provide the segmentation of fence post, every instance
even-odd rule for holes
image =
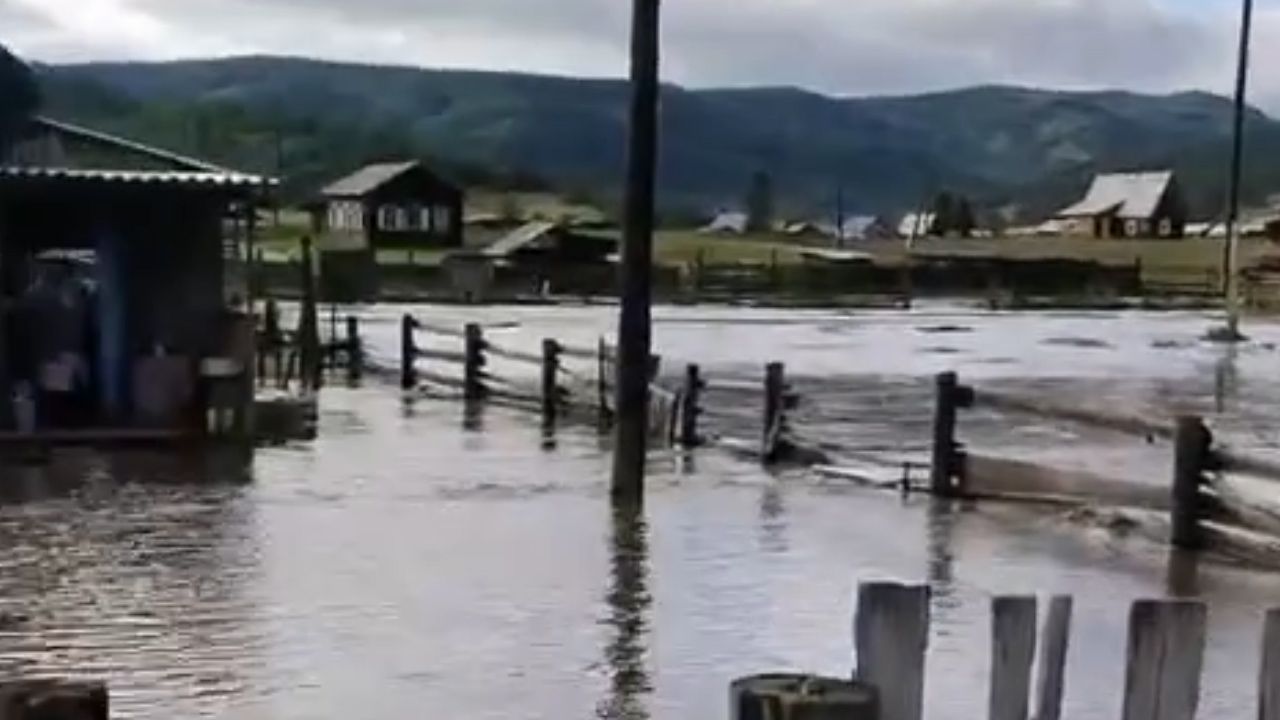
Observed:
[[[1061,716],[1061,706],[1064,688],[1065,666],[1068,648],[1073,600],[1071,596],[1054,596],[1051,601],[1043,632],[1040,649],[1036,720],[1059,720]]]
[[[1266,613],[1262,643],[1262,656],[1259,677],[1258,719],[1263,720],[1280,720],[1280,609],[1271,609]]]
[[[417,384],[416,362],[418,355],[414,333],[417,326],[416,320],[409,313],[402,316],[401,329],[401,389],[408,390],[415,388]]]
[[[1171,528],[1171,542],[1177,548],[1194,550],[1202,547],[1203,541],[1199,524],[1202,514],[1201,487],[1204,481],[1204,472],[1208,469],[1212,436],[1201,418],[1193,416],[1178,417],[1175,436],[1175,455]]]
[[[359,318],[350,314],[346,319],[348,379],[353,382],[359,381],[363,377],[364,361],[364,350],[359,328]]]
[[[1031,675],[1036,643],[1037,602],[1035,597],[995,597],[992,602],[992,657],[989,700],[989,720],[1027,720],[1030,697]]]
[[[465,326],[464,333],[464,398],[469,401],[482,400],[487,396],[487,390],[483,382],[483,368],[487,365],[484,352],[486,348],[482,327],[476,323],[470,323]]]
[[[953,372],[945,372],[936,376],[935,383],[936,399],[933,429],[931,472],[931,491],[935,496],[950,497],[954,495],[956,489],[953,481],[958,464],[957,454],[958,446],[955,440],[955,432],[958,401],[958,375]]]
[[[890,583],[869,583],[860,586],[854,627],[857,664],[855,680],[873,686],[879,694],[882,720],[920,720],[922,715],[926,648],[929,634],[930,592],[928,586],[908,586]]]
[[[284,375],[284,353],[282,349],[283,341],[280,319],[280,312],[277,302],[273,299],[268,299],[264,311],[264,331],[266,347],[263,352],[270,352],[274,365],[277,385],[281,381]]]
[[[686,448],[692,448],[701,445],[702,441],[698,433],[698,419],[701,412],[701,397],[705,384],[701,377],[700,367],[696,364],[689,364],[686,368],[685,380],[680,397],[680,403],[679,416],[680,420],[679,435],[679,443]]]
[[[608,356],[608,346],[604,337],[598,339],[597,350],[597,398],[598,416],[602,426],[606,427],[611,424],[611,414],[609,402],[611,388],[610,384],[611,368],[610,360]]]
[[[764,410],[761,456],[767,463],[777,458],[779,444],[784,428],[785,364],[777,362],[767,364],[764,383]]]
[[[555,424],[561,402],[559,382],[558,382],[561,364],[561,355],[562,349],[559,343],[553,339],[544,339],[543,344],[543,357],[541,387],[543,421],[548,424]]]
[[[1202,603],[1187,601],[1138,601],[1132,607],[1129,620],[1127,660],[1122,720],[1194,720],[1198,704],[1206,626],[1206,608]]]
[[[875,689],[865,684],[842,679],[783,673],[745,677],[733,681],[730,687],[730,720],[755,720],[766,718],[773,720],[879,720],[879,702]]]

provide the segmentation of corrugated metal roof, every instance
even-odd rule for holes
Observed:
[[[242,188],[272,186],[277,182],[273,179],[254,175],[231,172],[106,170],[32,166],[0,166],[0,180],[53,180],[94,183]]]
[[[1149,219],[1155,215],[1161,201],[1173,180],[1173,173],[1169,171],[1144,173],[1104,174],[1096,177],[1083,200],[1059,212],[1057,217],[1090,217],[1115,212],[1120,219]]]
[[[407,162],[374,164],[366,166],[355,172],[330,184],[322,190],[322,195],[333,197],[360,197],[368,194],[384,184],[419,166],[419,161],[409,161]]]
[[[556,223],[548,222],[531,222],[519,228],[488,246],[483,250],[483,254],[488,257],[497,258],[507,257],[513,253],[538,241],[558,227]]]

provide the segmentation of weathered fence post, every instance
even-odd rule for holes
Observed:
[[[487,390],[483,381],[483,369],[487,363],[485,356],[486,345],[481,326],[476,323],[470,323],[465,326],[464,333],[464,398],[469,401],[482,400],[487,396]]]
[[[1137,601],[1132,607],[1129,620],[1128,648],[1122,720],[1193,720],[1198,706],[1206,625],[1206,608],[1202,603],[1187,601]]]
[[[1280,609],[1270,609],[1266,615],[1262,643],[1262,655],[1259,678],[1258,720],[1280,720]]]
[[[786,387],[784,363],[775,362],[767,364],[764,383],[764,408],[761,456],[767,463],[776,459],[779,445],[784,429],[784,398]]]
[[[283,335],[281,327],[279,306],[274,299],[268,299],[264,311],[264,333],[266,346],[264,350],[270,352],[275,369],[276,380],[279,384],[284,376],[284,366]]]
[[[347,372],[349,381],[357,382],[363,377],[364,361],[364,354],[363,341],[360,335],[359,324],[359,318],[350,314],[346,319]]]
[[[551,424],[556,423],[559,407],[561,403],[559,380],[562,347],[555,339],[544,339],[543,344],[543,359],[541,385],[542,411],[544,423]]]
[[[0,685],[0,720],[109,720],[109,693],[104,683],[43,679],[11,680]]]
[[[992,600],[992,657],[989,700],[989,720],[1027,720],[1030,697],[1031,674],[1036,642],[1037,601],[1035,597],[997,597]]]
[[[847,680],[795,674],[779,673],[746,677],[733,681],[730,687],[730,720],[880,720],[877,692],[873,688],[864,684]]]
[[[698,419],[701,412],[701,397],[705,384],[701,377],[700,367],[695,364],[689,364],[686,368],[685,378],[680,398],[679,417],[680,421],[679,434],[679,443],[686,448],[692,448],[701,445],[702,441],[698,433]]]
[[[1068,648],[1073,601],[1070,596],[1056,596],[1051,599],[1048,615],[1045,621],[1040,648],[1036,720],[1059,720],[1064,687],[1065,667]]]
[[[952,497],[956,491],[954,480],[959,465],[958,446],[955,439],[955,433],[959,395],[958,375],[953,372],[945,372],[936,376],[936,400],[933,429],[931,472],[931,491],[935,496]]]
[[[1175,456],[1171,526],[1172,530],[1171,542],[1175,547],[1193,550],[1202,548],[1203,540],[1199,524],[1203,513],[1201,491],[1205,472],[1209,466],[1212,436],[1201,418],[1192,416],[1178,418],[1175,437]]]
[[[608,344],[604,337],[598,339],[597,350],[597,399],[598,417],[602,426],[607,427],[611,424],[612,416],[610,405],[611,384],[613,368],[609,354]]]
[[[890,583],[870,583],[860,586],[854,627],[857,664],[855,679],[874,687],[878,693],[882,720],[920,720],[922,714],[926,649],[929,630],[929,605],[930,589],[926,586],[907,586]]]
[[[417,386],[416,362],[418,354],[414,333],[417,326],[416,320],[409,313],[402,316],[401,329],[401,388],[409,391]]]

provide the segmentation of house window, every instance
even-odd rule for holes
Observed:
[[[441,234],[449,234],[452,230],[452,225],[453,221],[451,208],[448,206],[440,205],[433,208],[432,217],[432,228],[434,232]]]
[[[419,217],[419,227],[422,231],[429,232],[433,231],[432,214],[432,208],[429,206],[422,206],[417,209]]]
[[[389,231],[395,231],[399,229],[400,213],[400,209],[392,205],[384,205],[379,207],[378,212],[378,228]]]
[[[1171,218],[1161,218],[1159,225],[1159,237],[1166,238],[1173,236],[1173,224]]]
[[[421,208],[416,205],[410,205],[403,208],[404,223],[403,229],[411,231],[417,231],[423,228]]]
[[[330,230],[362,230],[364,226],[363,209],[359,203],[353,202],[334,202],[329,205],[328,220]]]
[[[1125,235],[1131,238],[1135,238],[1139,236],[1141,228],[1138,220],[1129,220],[1125,222]]]

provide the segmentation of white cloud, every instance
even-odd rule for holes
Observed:
[[[664,0],[665,77],[691,85],[790,84],[836,94],[905,93],[984,83],[1005,83],[1078,88],[1116,87],[1157,92],[1197,88],[1227,93],[1231,86],[1238,7],[1233,0],[768,0]],[[113,58],[148,59],[261,52],[387,63],[522,70],[595,76],[624,75],[629,4],[626,0],[151,0],[0,0],[0,18],[8,5],[40,18],[44,26],[6,24],[7,43],[44,61]],[[1256,30],[1254,96],[1275,109],[1280,103],[1280,5],[1263,0]]]

